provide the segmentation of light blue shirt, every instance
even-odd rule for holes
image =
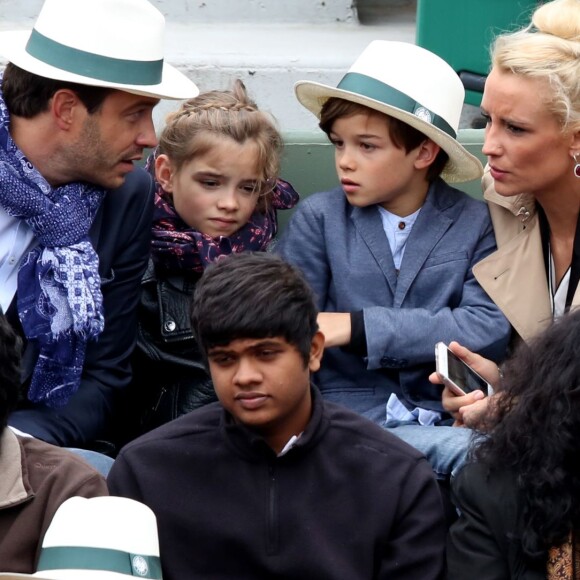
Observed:
[[[34,236],[31,230],[24,220],[10,216],[0,207],[0,306],[5,313],[16,294],[18,270],[21,260],[36,243]]]
[[[421,210],[420,207],[416,212],[405,217],[401,217],[390,212],[377,205],[382,221],[382,225],[389,243],[396,270],[400,270],[400,268],[404,253],[407,240]]]
[[[377,205],[382,221],[382,225],[389,243],[395,267],[399,271],[404,254],[406,243],[413,227],[422,208],[406,217],[400,217]],[[413,422],[422,425],[432,425],[441,419],[441,414],[437,412],[423,409],[417,407],[410,412],[393,392],[388,401],[386,410],[387,416],[387,422],[394,420],[405,422]]]

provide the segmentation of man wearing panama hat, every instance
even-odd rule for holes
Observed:
[[[441,404],[441,391],[427,380],[434,368],[434,344],[459,339],[495,360],[502,358],[510,335],[507,320],[475,280],[470,268],[495,249],[495,239],[486,206],[447,184],[481,178],[483,166],[455,140],[465,92],[454,70],[438,56],[413,44],[378,40],[370,44],[335,88],[310,81],[299,81],[294,88],[299,102],[320,118],[320,125],[335,146],[336,168],[341,187],[309,197],[299,205],[276,249],[283,257],[301,268],[318,296],[319,324],[327,342],[322,366],[316,378],[324,396],[362,414],[396,434],[426,454],[437,476],[444,479],[464,462],[470,432],[450,427]]]
[[[130,378],[129,356],[133,346],[139,282],[147,262],[153,190],[148,174],[132,166],[147,148],[157,144],[151,113],[160,98],[183,99],[197,95],[196,85],[163,60],[164,18],[147,0],[46,0],[32,31],[0,32],[0,54],[9,61],[2,78],[0,101],[0,306],[27,341],[23,377],[27,390],[26,402],[10,416],[11,427],[57,445],[84,447],[107,434],[116,400]]]

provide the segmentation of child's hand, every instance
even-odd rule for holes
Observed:
[[[350,313],[319,313],[317,319],[320,330],[325,338],[325,347],[343,346],[349,344],[351,339],[351,318]]]

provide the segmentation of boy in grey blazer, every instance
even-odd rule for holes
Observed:
[[[317,381],[324,396],[358,412],[391,431],[426,454],[437,476],[444,479],[463,464],[471,431],[453,427],[441,404],[441,387],[430,383],[427,376],[435,370],[434,344],[456,340],[496,361],[503,359],[510,335],[509,323],[473,277],[472,266],[495,250],[495,239],[486,206],[447,184],[482,177],[482,165],[457,142],[456,137],[465,89],[452,68],[439,57],[418,46],[401,42],[375,41],[368,46],[336,88],[306,81],[298,82],[295,88],[299,101],[320,118],[320,126],[335,146],[336,168],[341,187],[315,195],[300,203],[276,250],[287,260],[301,268],[318,298],[320,328],[326,338],[326,350]]]

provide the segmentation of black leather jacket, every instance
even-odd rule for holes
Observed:
[[[133,357],[133,412],[137,408],[137,434],[142,433],[203,405],[217,400],[213,386],[196,341],[190,322],[191,302],[195,286],[201,274],[179,275],[157,270],[151,260],[142,281],[137,343]]]

